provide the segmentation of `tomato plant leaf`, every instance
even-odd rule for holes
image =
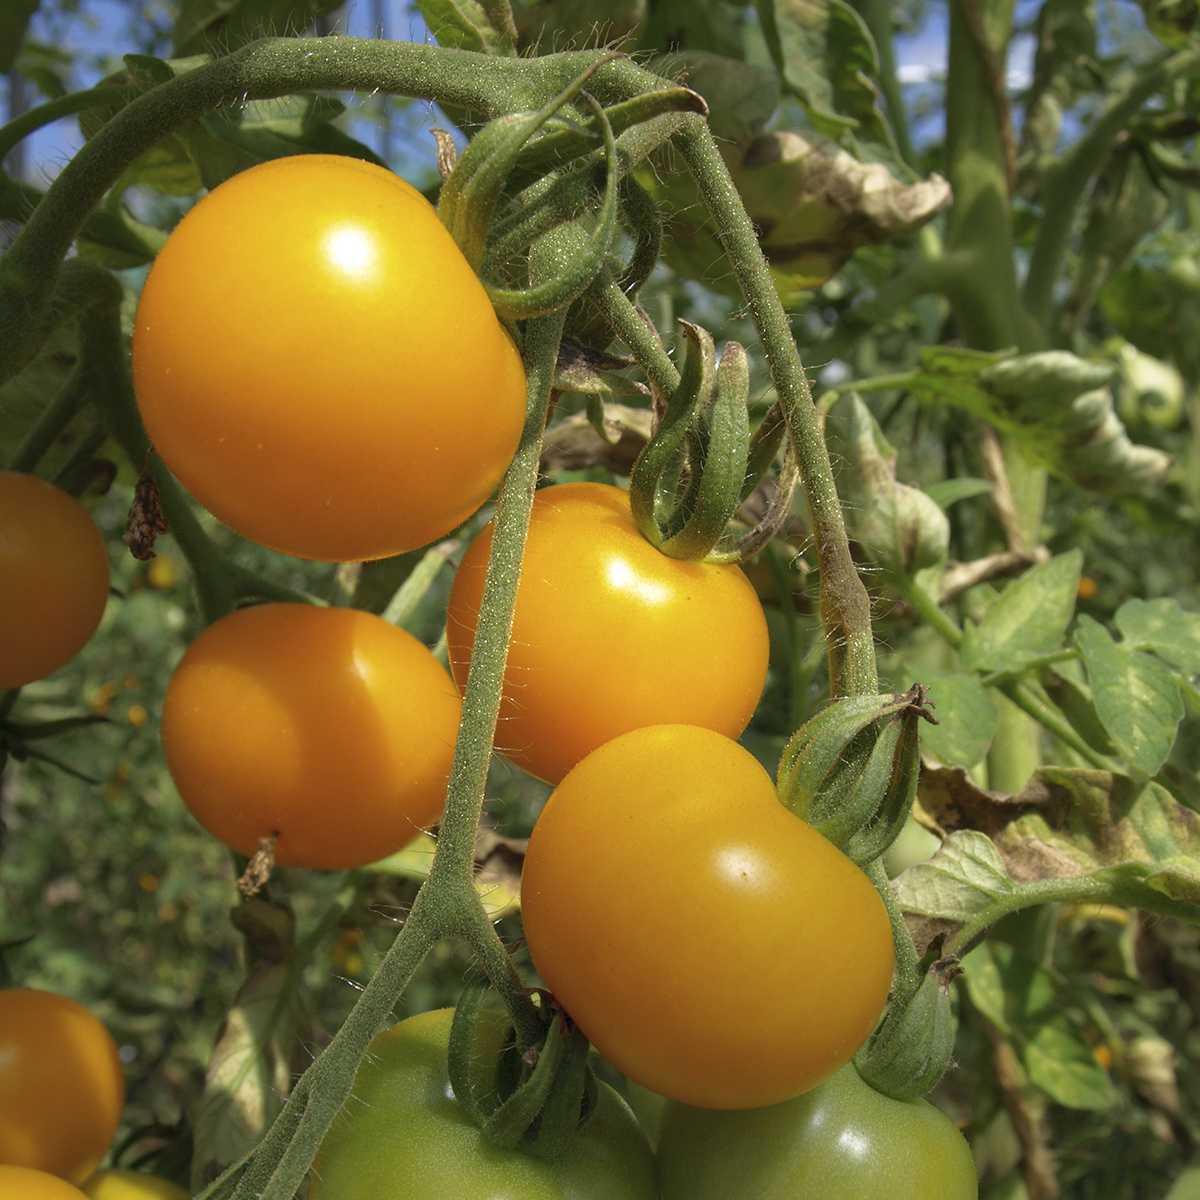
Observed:
[[[1074,638],[1084,660],[1097,713],[1116,746],[1133,766],[1148,775],[1154,775],[1165,762],[1174,742],[1178,725],[1184,712],[1179,686],[1173,672],[1158,659],[1132,648],[1128,642],[1116,643],[1101,625],[1091,617],[1082,615]]]
[[[1031,1082],[1056,1102],[1070,1108],[1085,1110],[1096,1110],[1109,1107],[1116,1098],[1107,1074],[1097,1061],[1092,1047],[1077,1024],[1065,1011],[1040,1013],[1023,1050],[1023,1060]]]
[[[767,46],[788,89],[804,106],[812,124],[822,134],[852,146],[856,141],[873,143],[877,152],[894,161],[898,158],[891,132],[878,105],[879,90],[874,81],[880,71],[874,42],[860,14],[842,0],[758,0],[756,5]]]
[[[1115,614],[1115,621],[1126,642],[1138,649],[1151,651],[1160,657],[1192,674],[1200,673],[1200,614],[1185,612],[1175,598],[1162,598],[1151,601],[1133,599],[1122,605]]]
[[[492,25],[482,5],[476,0],[416,0],[416,5],[436,41],[443,46],[480,52],[511,52],[511,46]]]
[[[294,923],[288,910],[260,901],[252,901],[234,910],[235,920],[259,955],[241,987],[224,1023],[208,1065],[204,1090],[196,1110],[192,1183],[193,1191],[200,1190],[257,1144],[282,1107],[291,1086],[291,1052],[303,1011],[289,969]]]
[[[777,75],[764,67],[704,50],[692,49],[678,56],[688,86],[703,96],[709,108],[709,125],[716,137],[740,143],[759,133],[777,108],[780,98],[780,83]]]
[[[921,730],[922,747],[943,762],[970,768],[982,760],[990,746],[997,724],[997,713],[988,691],[975,676],[964,673],[943,674],[923,666],[908,664],[904,678],[913,678],[930,685],[930,699],[936,709],[937,725],[924,725]]]
[[[924,487],[925,492],[944,509],[962,500],[972,498],[979,495],[990,494],[993,490],[993,486],[988,480],[965,476],[939,481]]]
[[[979,624],[967,627],[960,652],[964,667],[982,671],[1019,671],[1023,665],[1053,652],[1061,646],[1073,612],[1082,565],[1082,551],[1072,550],[1036,567],[1009,585],[988,608]]]
[[[930,861],[908,868],[893,884],[905,911],[922,916],[960,920],[985,908],[996,900],[1013,894],[1016,889],[998,849],[987,836],[971,830],[959,830],[950,834]]]
[[[831,411],[826,435],[831,451],[847,463],[838,482],[847,507],[847,521],[853,537],[862,544],[885,570],[906,575],[945,563],[949,544],[949,525],[945,513],[937,503],[918,488],[899,483],[895,476],[896,451],[888,444],[867,405],[855,392],[840,400]]]

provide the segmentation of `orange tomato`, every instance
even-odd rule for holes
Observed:
[[[92,637],[102,618],[109,593],[109,564],[103,536],[84,507],[64,491],[33,475],[0,470],[0,629],[0,689],[15,688],[43,678],[70,661]]]
[[[125,1079],[116,1044],[104,1025],[85,1007],[59,994],[33,989],[15,988],[0,990],[0,1164],[51,1173],[78,1185],[92,1175],[108,1148],[120,1123],[125,1097]],[[27,1193],[54,1200],[54,1190]],[[25,1197],[26,1193],[13,1190],[10,1195]]]
[[[183,800],[203,827],[244,855],[254,853],[258,838],[278,833],[275,857],[279,864],[334,869],[365,865],[397,850],[438,817],[443,806],[461,707],[450,677],[421,642],[378,617],[360,610],[288,604],[268,604],[236,611],[212,624],[190,645],[169,681],[161,717],[165,758]]]
[[[626,733],[584,758],[552,793],[533,830],[522,874],[522,915],[527,943],[541,977],[599,1051],[635,1082],[670,1099],[707,1108],[756,1108],[790,1099],[821,1083],[848,1062],[872,1031],[887,999],[893,972],[893,940],[884,904],[866,876],[827,840],[781,805],[765,769],[737,743],[707,729],[663,724]]]
[[[766,622],[755,592],[738,567],[687,562],[667,557],[645,540],[633,524],[627,491],[611,486],[581,482],[544,489],[535,498],[523,562],[496,741],[497,749],[528,772],[557,783],[586,754],[620,734],[647,725],[674,722],[704,726],[736,738],[751,718],[765,681],[769,650]],[[465,687],[491,539],[490,526],[475,539],[462,559],[449,596],[447,635],[452,670],[460,688]]]
[[[336,561],[380,558],[423,545],[451,531],[489,498],[515,450],[524,420],[526,382],[518,350],[497,318],[482,286],[428,202],[416,189],[379,166],[346,157],[308,153],[261,163],[227,180],[194,207],[172,233],[148,274],[133,332],[133,373],[138,402],[150,438],[166,463],[198,500],[236,531],[262,544],[302,557]]]

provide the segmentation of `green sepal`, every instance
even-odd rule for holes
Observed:
[[[467,983],[457,1003],[452,1021],[448,1043],[448,1075],[455,1098],[476,1124],[482,1126],[489,1115],[474,1092],[471,1065],[482,1003],[489,989],[488,981],[482,978]]]
[[[884,854],[899,835],[912,811],[921,768],[918,723],[920,719],[935,721],[923,706],[919,704],[908,708],[892,719],[891,728],[899,729],[898,735],[894,740],[892,764],[883,798],[870,822],[854,830],[843,848],[848,857],[860,866]]]
[[[661,216],[657,205],[650,193],[630,174],[622,178],[618,194],[622,212],[635,239],[635,244],[628,263],[617,280],[618,285],[627,296],[633,297],[649,277],[661,257],[663,234]]]
[[[716,370],[716,393],[707,420],[701,423],[701,461],[693,470],[698,483],[694,500],[685,513],[686,522],[680,531],[663,540],[659,549],[671,557],[687,560],[702,560],[725,535],[726,527],[741,502],[750,440],[748,405],[750,380],[748,359],[743,348],[737,342],[728,342]]]
[[[832,772],[844,763],[848,748],[854,746],[855,755],[868,754],[873,741],[855,746],[856,739],[880,717],[894,713],[901,705],[896,695],[880,694],[844,698],[833,702],[803,725],[791,738],[783,752],[777,777],[777,791],[782,804],[807,822],[814,814],[814,805]]]
[[[664,540],[657,513],[660,485],[687,434],[702,401],[706,400],[715,386],[716,370],[715,347],[710,334],[700,326],[681,320],[680,325],[686,339],[684,361],[679,384],[667,402],[666,410],[654,434],[641,453],[631,472],[629,489],[633,519],[641,533],[656,547]]]
[[[568,1039],[565,1015],[557,1012],[539,1049],[528,1052],[524,1060],[534,1059],[532,1068],[513,1092],[504,1099],[487,1118],[482,1127],[484,1134],[491,1143],[506,1149],[513,1149],[526,1143],[548,1100],[565,1055]]]
[[[955,1040],[954,1020],[949,997],[949,984],[960,971],[956,957],[936,962],[906,1005],[894,1005],[873,1038],[855,1057],[854,1064],[863,1080],[878,1091],[897,1100],[908,1100],[923,1096],[937,1084],[950,1064]]]
[[[523,290],[500,289],[483,283],[498,314],[510,320],[528,319],[544,315],[567,306],[587,289],[605,264],[616,229],[618,169],[615,141],[602,107],[586,92],[581,97],[599,118],[604,136],[606,176],[605,190],[594,230],[574,255],[562,262],[560,273],[550,280]]]
[[[782,803],[814,827],[860,865],[878,857],[897,836],[912,807],[920,764],[917,722],[921,718],[937,723],[925,706],[925,688],[918,684],[903,694],[852,697],[835,702],[800,728],[784,750],[776,786]]]
[[[565,89],[540,110],[502,116],[490,122],[474,136],[442,187],[438,205],[439,217],[477,274],[483,263],[490,220],[522,148],[529,139],[546,125],[561,107],[578,96],[587,80],[605,58],[585,70]]]

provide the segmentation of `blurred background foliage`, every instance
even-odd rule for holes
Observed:
[[[858,383],[894,477],[934,498],[944,544],[933,578],[964,623],[984,613],[1012,575],[1051,555],[1082,554],[1075,610],[1109,626],[1128,599],[1173,600],[1195,614],[1200,563],[1200,72],[1176,79],[1128,116],[1061,214],[1048,180],[1097,125],[1112,94],[1200,36],[1195,0],[1019,0],[999,28],[973,32],[985,70],[974,79],[1007,181],[1004,227],[964,232],[962,200],[979,184],[962,166],[970,140],[947,110],[947,76],[975,3],[760,0],[526,0],[514,6],[521,50],[579,47],[613,39],[704,94],[728,165],[754,217],[823,408]],[[391,939],[420,880],[423,843],[377,868],[335,876],[279,870],[260,910],[231,922],[239,864],[200,830],[177,798],[158,749],[157,720],[168,674],[200,626],[185,562],[167,535],[150,563],[133,561],[120,541],[137,473],[85,411],[59,438],[37,469],[82,494],[109,540],[115,590],[99,634],[73,664],[6,701],[5,716],[25,724],[91,713],[105,721],[9,751],[0,794],[0,939],[7,982],[56,989],[91,1005],[115,1033],[131,1084],[121,1163],[142,1162],[183,1182],[228,1151],[212,1124],[196,1132],[207,1069],[227,1014],[298,985],[301,1010],[281,1048],[284,1082],[334,1030]],[[1051,907],[1005,920],[958,988],[959,1061],[933,1097],[963,1125],[977,1154],[985,1200],[1070,1196],[1076,1200],[1186,1200],[1200,1122],[1200,950],[1194,927],[1128,911]],[[10,117],[100,82],[127,83],[125,52],[174,58],[228,48],[265,31],[450,38],[469,0],[341,6],[329,0],[12,0],[0,6],[0,56]],[[257,156],[327,147],[384,161],[433,196],[438,184],[430,126],[454,124],[427,104],[378,95],[246,106],[234,119],[209,119],[145,157],[111,199],[118,224],[90,228],[78,250],[121,271],[131,311],[153,249],[201,189]],[[932,403],[938,370],[922,348],[1062,352],[1104,375],[1105,419],[1124,438],[1101,487],[1081,488],[1068,448],[1046,468],[1047,426],[1012,420],[995,443],[970,404]],[[944,725],[930,754],[998,791],[1016,791],[1030,773],[1003,760],[1075,762],[1061,744],[1020,725],[1013,743],[985,690],[887,578],[879,546],[856,545],[874,603],[884,683],[902,690],[917,676],[942,688]],[[772,626],[772,672],[746,742],[770,768],[786,738],[828,695],[805,512],[798,505],[781,537],[747,567]],[[641,299],[670,346],[677,317],[753,347],[755,339],[694,194],[667,157],[641,178],[667,212],[666,254]],[[244,543],[204,516],[208,534],[240,564],[322,599],[383,611],[421,554],[357,569],[304,563]],[[511,908],[521,845],[549,789],[496,760],[485,823],[503,842],[480,846],[486,892],[511,943],[520,937]],[[0,182],[0,238],[17,225],[90,126],[70,117],[9,148]],[[6,462],[75,361],[71,329],[0,393],[0,460]],[[1167,767],[1175,797],[1200,809],[1200,706],[1184,678],[1185,711]],[[453,1001],[471,964],[450,945],[431,956],[404,998],[410,1012]],[[585,435],[582,449],[547,462],[548,478],[612,480],[628,470],[628,450]],[[456,545],[448,546],[407,626],[437,648]],[[278,1104],[277,1075],[255,1069],[240,1082],[251,1136]],[[943,264],[973,237],[990,240],[985,267],[951,281]],[[1048,218],[1066,225],[1046,296],[1034,294]],[[893,873],[930,853],[937,840],[915,824],[888,860]],[[761,416],[773,398],[756,360],[754,407]],[[1064,665],[1062,688],[1086,695],[1082,674]],[[1158,472],[1153,487],[1136,481],[1135,455]],[[559,417],[583,413],[583,397],[565,396]],[[982,360],[962,377],[983,396]],[[239,1049],[257,1056],[253,1019]]]

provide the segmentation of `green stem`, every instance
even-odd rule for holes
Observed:
[[[102,85],[87,90],[73,93],[49,101],[27,111],[0,128],[0,161],[24,138],[39,129],[59,119],[88,109],[108,106],[120,107],[129,100],[131,88],[119,85]]]
[[[703,119],[684,117],[674,141],[690,170],[718,230],[755,325],[799,461],[820,568],[820,611],[826,635],[831,687],[835,698],[876,692],[878,681],[868,595],[853,563],[828,453],[799,353],[756,235],[725,164]]]
[[[344,37],[265,40],[249,44],[139,95],[100,129],[62,170],[0,261],[0,384],[28,362],[46,339],[45,319],[65,254],[98,203],[138,156],[189,121],[224,107],[306,91],[358,91],[405,95],[489,115],[540,108],[589,66],[609,57],[601,50],[553,55],[535,60],[482,54],[429,45]],[[591,79],[589,90],[602,105],[671,86],[624,58],[602,64]],[[626,131],[618,143],[624,173],[688,119],[669,112]]]
[[[1053,902],[1103,901],[1109,898],[1111,888],[1104,882],[1084,876],[1070,878],[1046,880],[1022,885],[1012,894],[1001,897],[972,915],[962,927],[944,946],[942,954],[964,956],[985,937],[988,930],[1003,917],[1028,907]]]
[[[525,339],[528,387],[527,417],[521,443],[500,489],[483,599],[446,804],[431,872],[417,895],[407,921],[333,1041],[300,1080],[234,1191],[234,1200],[293,1200],[331,1123],[350,1096],[358,1064],[428,950],[441,938],[460,935],[473,947],[492,983],[505,995],[524,1045],[539,1039],[541,1025],[506,950],[482,907],[473,883],[475,843],[500,698],[526,529],[536,480],[538,458],[564,313],[529,322]]]
[[[617,336],[628,348],[658,394],[664,400],[672,395],[679,386],[681,376],[655,331],[621,287],[607,268],[602,268],[588,294],[612,327]]]
[[[1044,326],[1049,322],[1054,291],[1080,201],[1092,177],[1105,163],[1116,139],[1146,102],[1173,82],[1200,71],[1200,48],[1194,47],[1178,52],[1150,67],[1141,69],[1123,92],[1111,98],[1083,136],[1044,175],[1038,195],[1043,210],[1023,290],[1024,307],[1034,321]]]
[[[1121,767],[1089,745],[1075,730],[1062,712],[1049,697],[1039,683],[1028,680],[1011,680],[996,687],[999,691],[1065,745],[1071,748],[1093,766],[1103,770],[1127,773],[1128,768]]]
[[[963,632],[930,595],[910,576],[897,573],[885,573],[885,581],[898,592],[931,627],[951,646],[956,649],[961,645],[964,637]]]

